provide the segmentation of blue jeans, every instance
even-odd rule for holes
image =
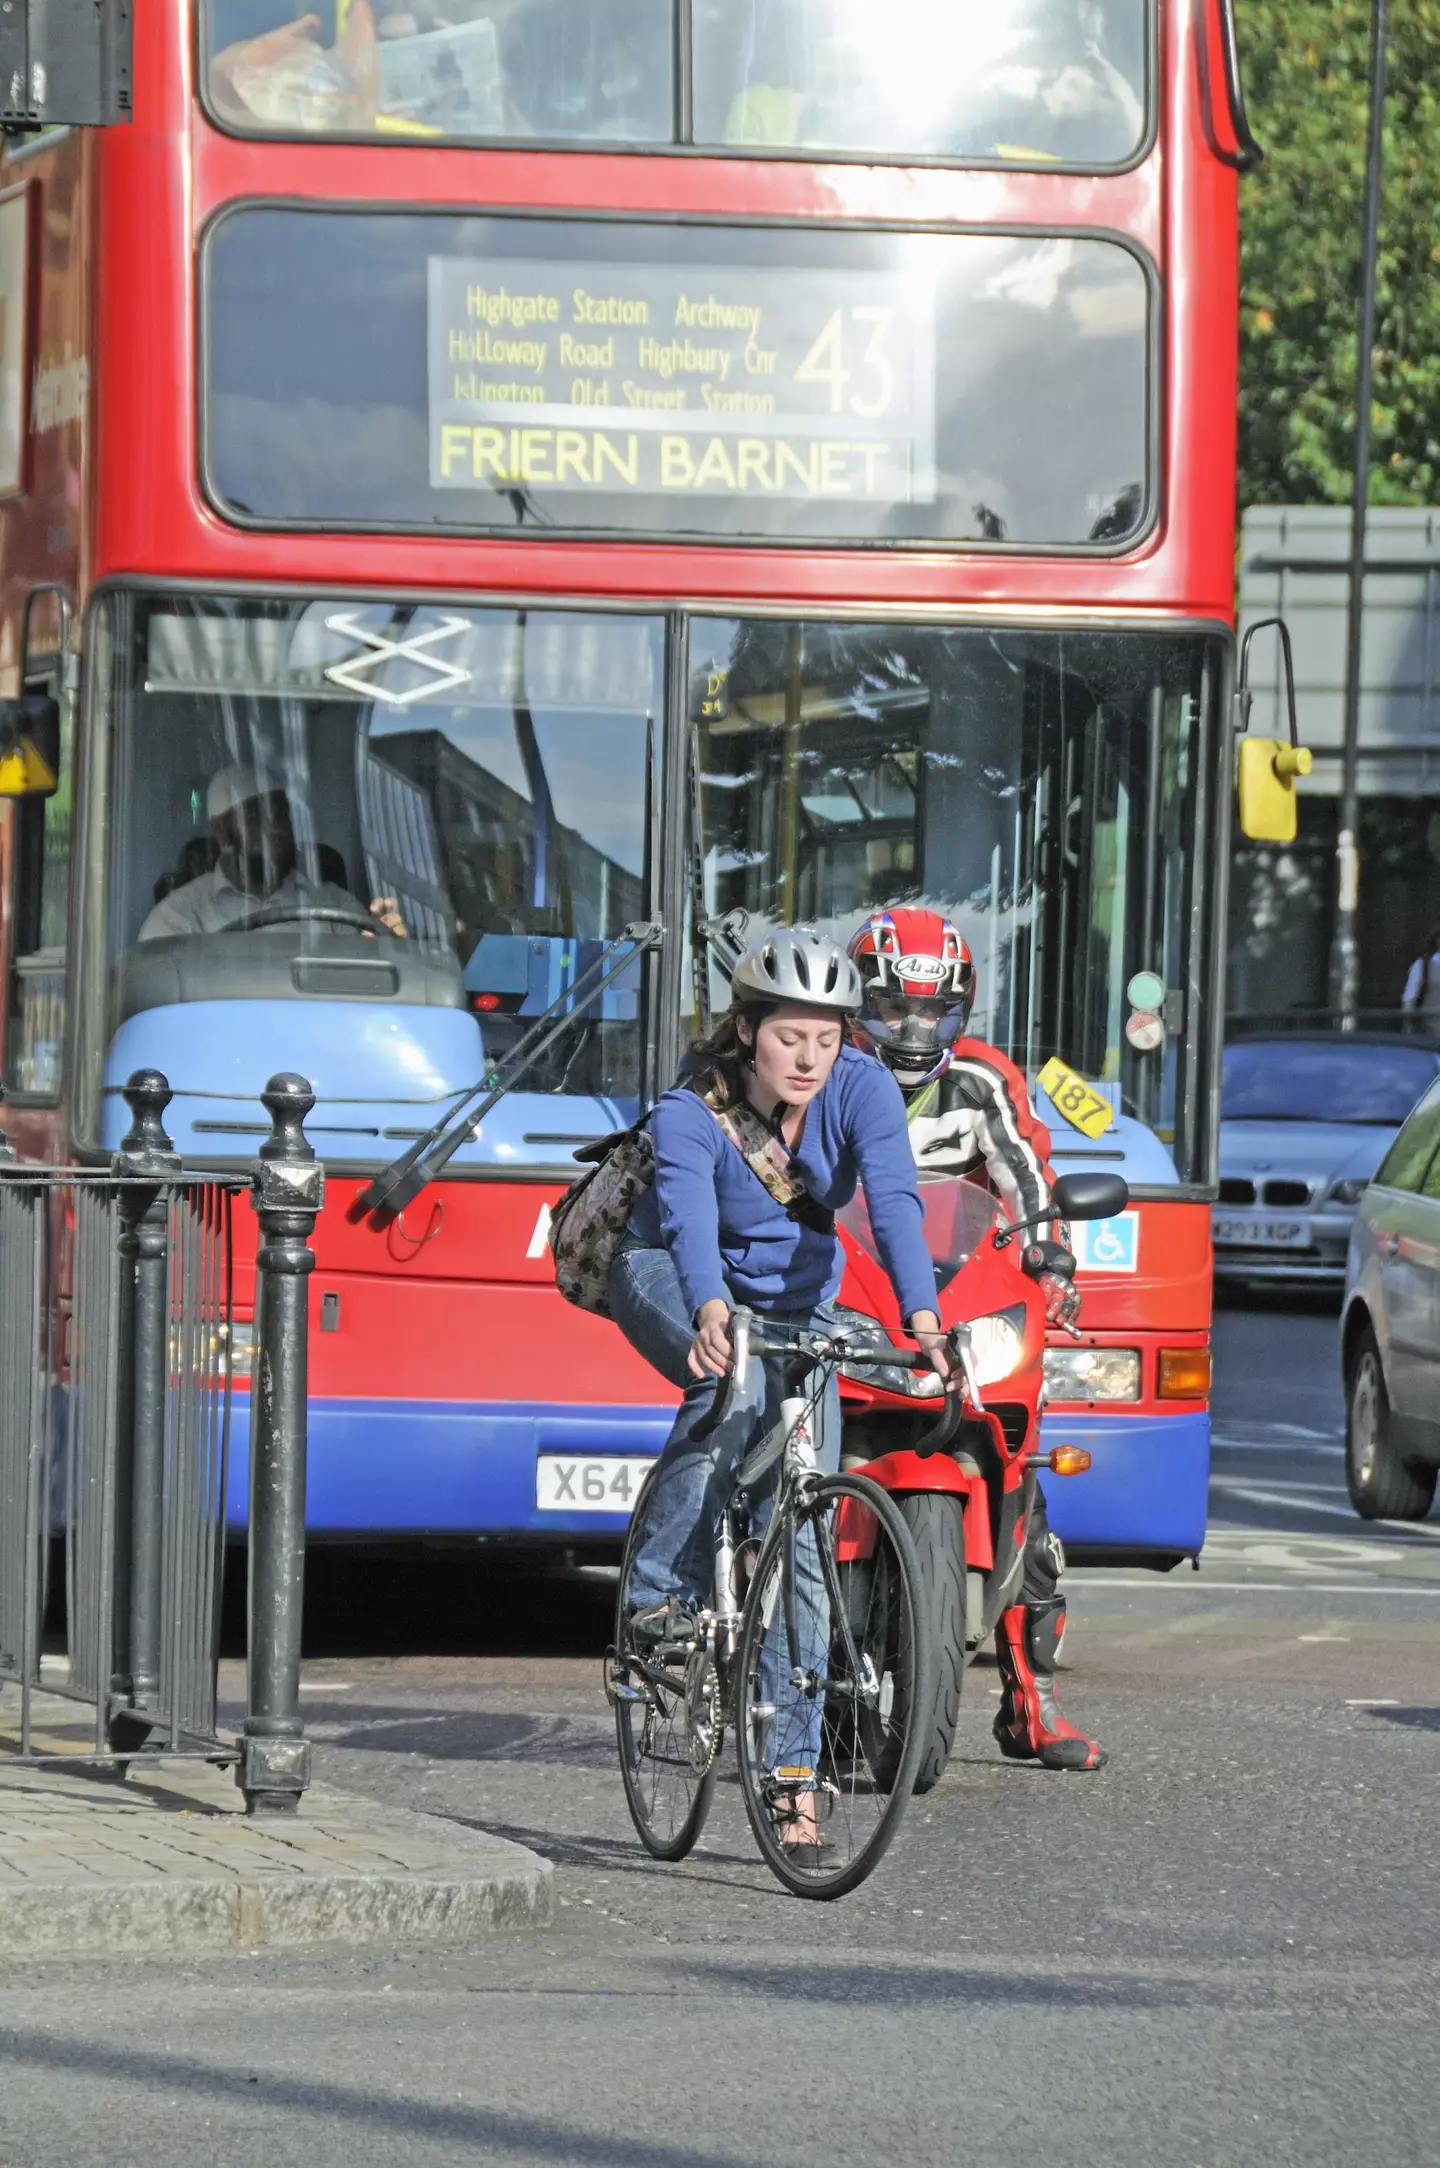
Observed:
[[[623,1247],[612,1268],[607,1291],[612,1315],[636,1350],[685,1395],[660,1460],[631,1581],[631,1600],[648,1605],[675,1593],[703,1607],[712,1601],[716,1548],[723,1511],[746,1451],[779,1420],[783,1384],[779,1364],[752,1360],[746,1381],[738,1381],[726,1418],[708,1437],[693,1442],[693,1428],[711,1408],[719,1381],[691,1377],[685,1362],[694,1331],[673,1262],[666,1249]],[[772,1766],[815,1767],[822,1713],[818,1702],[798,1697],[789,1683],[784,1618],[777,1613],[762,1661],[761,1694],[778,1708],[768,1758]],[[796,1554],[796,1588],[802,1664],[823,1674],[826,1657],[822,1624],[829,1616],[813,1542],[802,1532]],[[832,1377],[813,1416],[817,1465],[828,1473],[839,1465],[841,1419],[838,1386]],[[759,1534],[767,1527],[782,1471],[779,1460],[750,1494],[752,1528]],[[827,1305],[813,1311],[765,1313],[779,1325],[829,1329],[835,1320]]]

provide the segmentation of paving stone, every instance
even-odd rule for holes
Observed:
[[[132,1769],[125,1783],[93,1772],[8,1764],[3,1743],[16,1737],[13,1688],[0,1690],[0,1960],[87,1954],[145,1954],[334,1941],[368,1944],[402,1940],[461,1942],[498,1927],[545,1924],[552,1910],[552,1867],[522,1846],[459,1825],[316,1785],[294,1817],[248,1818],[230,1768],[163,1756]],[[67,1709],[37,1694],[33,1721],[36,1740],[58,1740]],[[67,1746],[89,1740],[71,1726]]]

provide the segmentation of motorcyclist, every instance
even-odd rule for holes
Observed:
[[[1013,1220],[1031,1219],[1050,1200],[1049,1133],[1034,1113],[1022,1073],[998,1048],[966,1034],[977,985],[971,950],[953,922],[933,910],[895,907],[873,912],[848,944],[865,988],[858,1028],[895,1076],[906,1102],[912,1148],[919,1167],[950,1176],[984,1175]],[[1091,1770],[1107,1759],[1104,1750],[1069,1723],[1058,1705],[1055,1676],[1066,1624],[1066,1599],[1056,1591],[1065,1553],[1048,1522],[1044,1494],[1037,1482],[1027,1531],[1021,1601],[1003,1611],[996,1627],[996,1646],[1004,1693],[993,1731],[1006,1758],[1037,1760],[1046,1768]],[[1049,1323],[1073,1328],[1081,1307],[1066,1227],[1057,1221],[1050,1230],[1038,1279]]]

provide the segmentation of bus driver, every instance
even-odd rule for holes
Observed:
[[[291,905],[297,919],[314,910],[338,910],[355,920],[361,908],[352,894],[331,881],[311,879],[300,867],[289,799],[283,787],[268,785],[251,765],[231,764],[210,778],[205,805],[219,854],[212,867],[161,898],[146,917],[137,936],[141,942],[158,938],[212,934],[245,922],[254,911]],[[368,907],[378,926],[403,939],[406,929],[394,898],[377,898]]]

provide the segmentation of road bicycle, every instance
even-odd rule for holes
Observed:
[[[656,1858],[677,1862],[694,1847],[710,1810],[727,1726],[734,1731],[743,1801],[761,1855],[783,1885],[797,1896],[832,1900],[855,1888],[877,1865],[901,1824],[926,1738],[933,1660],[915,1545],[898,1509],[880,1486],[862,1475],[821,1473],[815,1465],[815,1415],[836,1366],[871,1360],[925,1364],[927,1357],[888,1346],[882,1355],[851,1347],[842,1333],[782,1329],[741,1309],[731,1315],[733,1363],[697,1436],[711,1434],[725,1418],[752,1359],[784,1363],[779,1420],[742,1460],[720,1520],[711,1600],[688,1638],[637,1643],[631,1625],[631,1580],[655,1477],[651,1469],[632,1514],[618,1585],[615,1638],[605,1661],[627,1803],[641,1841]],[[759,1527],[751,1497],[778,1461],[781,1470],[767,1525]]]

